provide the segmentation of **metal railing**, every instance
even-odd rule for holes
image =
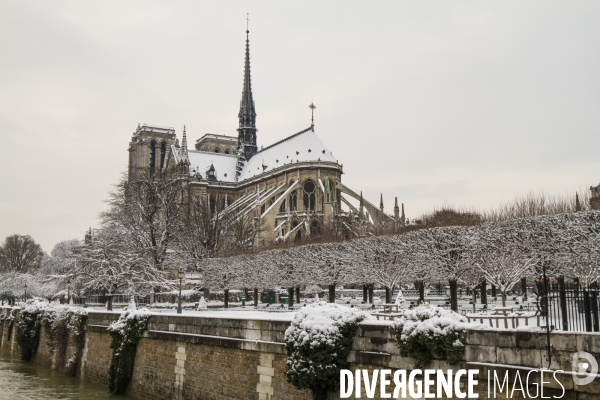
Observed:
[[[581,288],[574,284],[559,284],[554,283],[548,285],[548,295],[544,296],[542,291],[536,302],[540,315],[544,317],[548,314],[548,320],[553,330],[588,332],[600,332],[599,313],[599,292],[598,288]]]

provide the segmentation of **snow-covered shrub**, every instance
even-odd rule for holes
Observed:
[[[437,307],[421,306],[411,310],[405,310],[404,315],[396,320],[390,329],[395,338],[398,347],[402,356],[407,356],[415,359],[415,368],[420,369],[426,368],[430,363],[434,355],[452,365],[459,363],[464,352],[464,332],[468,326],[466,318],[452,311]]]
[[[313,391],[313,399],[326,399],[327,391],[338,389],[340,369],[349,369],[347,357],[351,349],[354,336],[361,320],[365,319],[365,314],[353,308],[346,307],[331,303],[319,302],[302,308],[296,315],[290,326],[285,333],[286,348],[288,354],[286,375],[289,382],[300,389],[309,388]]]
[[[203,295],[198,302],[197,310],[199,311],[203,311],[207,310],[207,305],[206,300],[205,302]]]
[[[112,339],[110,347],[113,349],[113,353],[109,370],[109,389],[112,394],[123,394],[126,390],[128,384],[133,374],[134,361],[138,343],[143,333],[146,329],[150,315],[143,309],[138,311],[126,311],[120,315],[119,319],[111,324],[108,328]]]
[[[398,291],[398,293],[395,301],[395,305],[398,306],[398,311],[404,311],[406,307],[405,299],[404,298],[401,288]]]

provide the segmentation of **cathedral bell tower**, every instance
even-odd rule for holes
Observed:
[[[238,116],[239,120],[238,137],[238,152],[242,147],[245,160],[249,160],[257,151],[257,140],[256,117],[255,107],[252,94],[251,84],[250,65],[248,27],[247,34],[245,56],[244,79],[242,97],[240,104],[240,108]]]

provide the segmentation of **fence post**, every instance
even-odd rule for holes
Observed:
[[[562,331],[569,331],[567,309],[566,292],[564,278],[562,276],[558,278],[559,288],[560,307],[562,319]]]
[[[591,332],[592,330],[592,318],[590,306],[590,297],[587,288],[583,288],[584,306],[584,316],[586,332]]]
[[[600,330],[599,322],[598,299],[598,291],[594,289],[591,293],[591,312],[593,316],[593,331],[595,332],[599,332]]]

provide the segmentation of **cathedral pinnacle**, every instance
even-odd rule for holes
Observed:
[[[186,130],[186,126],[184,125],[183,129],[183,133],[181,149],[181,155],[184,160],[189,160],[188,154],[187,139]]]
[[[311,110],[311,128],[314,133],[314,109],[316,109],[316,107],[312,101],[310,105],[309,106],[309,107]]]
[[[249,30],[247,25],[247,33],[245,54],[244,75],[242,98],[240,102],[240,109],[238,115],[239,120],[238,137],[238,149],[244,144],[244,156],[247,161],[257,152],[256,125],[256,116],[255,107],[252,94],[251,82],[250,63],[249,40]]]

